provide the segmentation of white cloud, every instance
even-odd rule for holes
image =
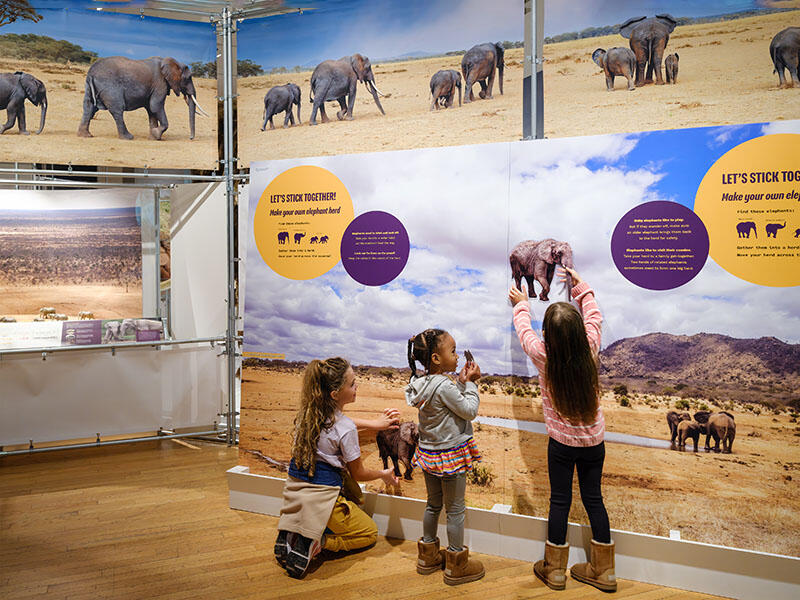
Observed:
[[[777,121],[765,124],[762,128],[762,134],[767,135],[783,133],[787,133],[800,134],[800,120],[788,120],[784,121]]]

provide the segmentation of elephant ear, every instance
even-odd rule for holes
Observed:
[[[534,254],[535,258],[549,263],[552,262],[554,239],[545,239],[540,242],[536,247]]]
[[[606,54],[606,50],[601,48],[597,48],[592,54],[592,59],[596,64],[602,68],[604,68],[604,59]]]
[[[623,38],[630,39],[632,32],[636,25],[647,18],[646,16],[642,16],[629,19],[623,23],[620,27],[619,33]]]
[[[356,74],[359,81],[363,82],[367,71],[369,67],[369,62],[366,58],[359,54],[355,54],[350,57],[350,62],[351,66]]]
[[[411,422],[405,422],[400,425],[399,434],[402,441],[409,445],[413,445],[416,443],[413,437],[416,429],[416,425]]]
[[[162,59],[160,70],[169,87],[176,96],[179,96],[181,92],[181,85],[182,69],[178,62],[170,57]]]
[[[708,422],[710,415],[710,411],[697,411],[694,416],[694,418],[698,423],[705,424]]]
[[[671,15],[667,13],[657,14],[655,17],[665,25],[669,27],[669,32],[672,32],[678,24],[677,20]]]
[[[25,92],[26,96],[34,105],[38,106],[43,98],[45,91],[45,86],[41,81],[29,74],[20,72],[19,77],[20,84]]]

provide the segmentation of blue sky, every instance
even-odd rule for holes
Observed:
[[[464,49],[486,41],[521,40],[523,33],[522,0],[404,0],[286,0],[287,7],[314,8],[303,13],[244,21],[239,28],[239,58],[248,58],[266,67],[300,65],[311,68],[323,60],[360,52],[378,60],[411,54],[428,54]],[[65,1],[33,0],[32,4],[45,19],[37,23],[22,21],[2,27],[0,33],[35,33],[73,42],[102,56],[119,55],[140,58],[156,55],[169,55],[185,63],[212,60],[216,51],[215,32],[211,24],[178,21],[99,12],[95,9],[107,3],[70,0]],[[545,36],[578,30],[591,26],[613,25],[634,16],[667,12],[676,16],[699,16],[732,12],[758,7],[758,0],[752,0],[546,0],[545,5]]]

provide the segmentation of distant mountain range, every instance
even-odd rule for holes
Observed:
[[[618,340],[600,353],[601,373],[609,377],[654,378],[686,383],[776,387],[791,392],[796,392],[800,387],[800,344],[788,344],[773,337],[764,337],[756,339],[740,339],[718,334],[675,335],[663,333],[652,333],[637,337]]]

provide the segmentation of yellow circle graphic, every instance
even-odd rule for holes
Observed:
[[[343,183],[332,173],[324,168],[313,166],[298,166],[285,171],[273,179],[265,189],[256,208],[254,220],[254,235],[258,251],[267,265],[277,273],[289,279],[306,280],[321,276],[335,266],[340,260],[340,246],[343,233],[353,218],[352,200]]]
[[[775,134],[752,139],[733,148],[717,160],[704,176],[696,195],[694,211],[703,221],[708,231],[710,243],[710,256],[726,271],[746,281],[764,286],[785,287],[800,285],[800,134]]]

